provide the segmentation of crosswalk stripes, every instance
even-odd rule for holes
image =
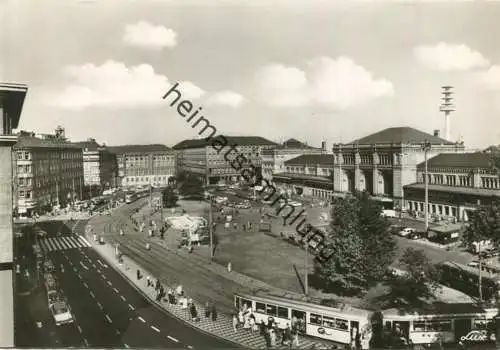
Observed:
[[[88,241],[86,241],[83,237],[77,236],[64,236],[60,237],[54,237],[40,238],[38,241],[40,246],[43,251],[48,252],[62,250],[74,249],[91,247]]]

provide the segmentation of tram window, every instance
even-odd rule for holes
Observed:
[[[331,317],[325,316],[323,316],[323,320],[322,325],[326,327],[333,328],[337,328],[336,325],[335,319]]]
[[[256,303],[256,312],[259,313],[266,314],[266,305],[263,303]]]
[[[310,317],[310,324],[317,325],[321,326],[322,324],[322,317],[321,315],[313,314],[311,312]]]
[[[428,331],[451,331],[451,321],[445,320],[433,320],[431,321],[427,321],[425,330]]]
[[[346,320],[340,319],[336,319],[336,328],[342,330],[348,330],[348,321]]]
[[[241,299],[241,307],[242,307],[246,306],[248,310],[252,308],[252,302],[249,300],[245,299]]]
[[[425,326],[425,321],[414,321],[413,324],[414,331],[418,332],[422,332],[425,331],[426,327]]]
[[[476,329],[483,330],[487,328],[487,323],[486,319],[475,319],[474,322],[474,329]]]
[[[288,308],[280,307],[278,307],[277,317],[288,319],[289,318],[288,313]]]
[[[277,316],[277,307],[273,305],[267,304],[266,305],[266,311],[267,315],[273,316]]]

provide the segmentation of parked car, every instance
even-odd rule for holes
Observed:
[[[399,232],[399,235],[402,237],[410,237],[417,231],[413,228],[405,228]]]

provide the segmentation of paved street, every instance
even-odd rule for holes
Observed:
[[[44,230],[54,230],[43,237],[36,240],[48,258],[53,261],[56,268],[55,274],[72,310],[75,323],[57,327],[54,323],[48,309],[46,295],[41,283],[30,295],[16,297],[16,345],[27,347],[85,347],[182,348],[193,347],[232,348],[234,344],[201,333],[157,309],[111,267],[104,262],[85,239],[71,234],[67,227],[63,230],[64,234],[60,235],[54,233],[63,227],[59,221],[42,225]],[[67,225],[78,230],[84,229],[86,222],[74,222]],[[30,333],[33,337],[25,337]],[[37,322],[42,326],[37,328]]]

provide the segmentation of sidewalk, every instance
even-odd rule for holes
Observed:
[[[136,271],[140,269],[142,276],[151,276],[153,281],[157,278],[148,271],[127,257],[123,255],[123,263],[120,265],[115,257],[115,252],[114,248],[108,244],[104,245],[99,245],[90,240],[95,250],[112,266],[130,282],[133,286],[150,299],[150,301],[179,319],[200,330],[228,340],[248,348],[261,349],[266,347],[264,338],[257,332],[253,333],[248,330],[240,329],[235,332],[232,327],[232,320],[230,316],[220,312],[215,322],[205,318],[203,314],[204,306],[198,301],[193,301],[200,315],[200,321],[195,323],[191,321],[189,313],[187,309],[183,309],[178,305],[170,305],[164,302],[157,302],[155,299],[156,294],[154,288],[146,286],[145,277],[138,281],[136,278]],[[333,343],[307,337],[300,337],[300,348],[305,349],[313,347],[317,349],[326,348],[331,348]],[[164,280],[161,281],[167,291],[170,288],[174,290],[178,286],[166,285]],[[189,298],[189,290],[185,290]],[[288,348],[286,347],[275,347],[278,348]]]

